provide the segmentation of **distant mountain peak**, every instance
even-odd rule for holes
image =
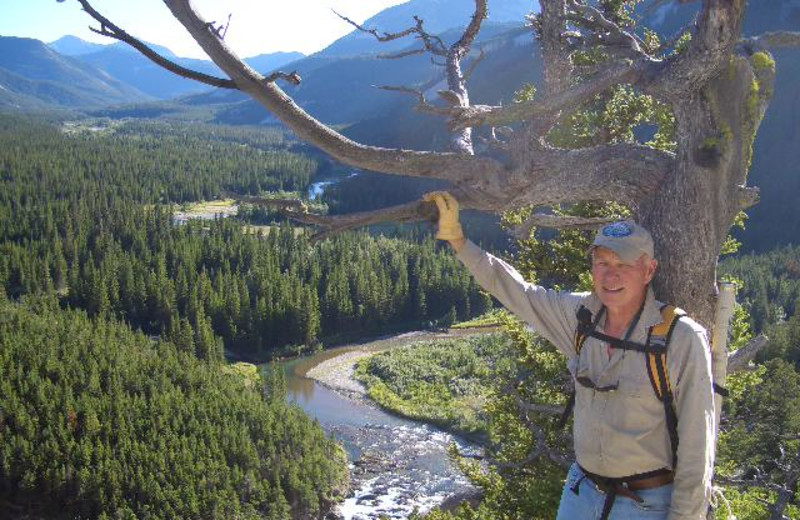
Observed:
[[[418,16],[423,20],[426,31],[432,34],[438,34],[457,28],[462,29],[467,26],[474,11],[474,3],[457,0],[410,0],[410,1],[387,8],[365,21],[362,26],[369,29],[376,29],[381,32],[397,32],[408,28],[414,23],[413,17]],[[318,54],[325,56],[347,56],[393,52],[413,44],[413,39],[406,38],[384,43],[378,43],[373,36],[356,30],[337,40]],[[487,22],[491,24],[501,24],[515,22],[521,25],[525,24],[525,16],[533,11],[539,11],[538,0],[489,0]]]
[[[0,37],[0,75],[3,79],[3,91],[0,97],[0,106],[36,107],[47,106],[66,108],[84,108],[105,106],[116,103],[140,102],[149,99],[145,94],[112,78],[103,71],[82,62],[79,58],[65,55],[36,39],[11,37]]]
[[[170,49],[164,46],[144,41],[141,42],[162,56],[169,59],[174,59],[179,58]],[[134,54],[139,54],[139,51],[124,42],[117,42],[107,47],[131,53]]]
[[[79,56],[89,54],[103,50],[108,45],[86,41],[73,35],[66,35],[46,45],[60,54],[67,56]]]

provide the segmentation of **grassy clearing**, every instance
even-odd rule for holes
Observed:
[[[174,212],[175,217],[179,219],[201,219],[212,220],[217,214],[225,217],[238,214],[238,203],[233,199],[221,199],[219,200],[205,201],[189,204],[182,205],[176,208]]]
[[[501,309],[494,309],[486,313],[471,320],[454,324],[451,328],[456,329],[483,328],[498,327],[503,324],[500,316],[504,311]]]

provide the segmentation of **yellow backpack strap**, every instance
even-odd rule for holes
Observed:
[[[661,310],[662,322],[654,326],[649,331],[646,346],[647,350],[646,361],[647,371],[656,396],[664,405],[667,426],[671,442],[673,457],[673,468],[676,464],[678,440],[677,429],[677,416],[673,404],[673,395],[667,365],[667,353],[670,340],[675,327],[680,318],[687,314],[683,310],[671,305],[665,305]]]

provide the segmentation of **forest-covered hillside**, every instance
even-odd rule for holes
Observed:
[[[155,341],[116,320],[92,319],[83,311],[63,310],[55,298],[33,298],[22,304],[9,302],[0,294],[0,506],[3,518],[149,518],[169,520],[176,518],[245,518],[278,520],[315,517],[346,491],[345,454],[300,409],[287,405],[279,384],[265,396],[261,386],[235,372],[223,370],[219,364],[204,362],[168,342]]]
[[[349,339],[449,321],[483,312],[492,304],[450,254],[436,247],[432,238],[411,241],[353,232],[314,246],[303,231],[259,209],[244,209],[239,217],[178,223],[173,216],[176,204],[217,197],[223,192],[254,194],[277,190],[306,193],[313,178],[328,166],[296,151],[298,143],[279,130],[147,122],[76,121],[0,115],[0,476],[0,508],[11,517],[84,518],[317,518],[348,488],[343,454],[318,426],[287,402],[280,379],[271,382],[264,393],[260,380],[248,380],[227,364],[223,356],[263,360]]]
[[[240,357],[266,359],[293,346],[308,346],[417,326],[449,316],[452,308],[460,319],[483,312],[491,303],[454,259],[428,239],[420,245],[388,238],[373,238],[365,233],[346,235],[315,246],[298,230],[278,222],[256,234],[245,234],[240,220],[219,220],[175,226],[170,206],[158,204],[216,197],[222,190],[254,195],[268,189],[304,192],[320,164],[289,149],[292,144],[279,130],[250,132],[222,127],[179,128],[159,123],[128,123],[101,130],[67,133],[47,123],[8,117],[0,132],[0,184],[0,282],[10,297],[57,290],[65,305],[84,309],[92,316],[114,316],[147,333],[169,337],[185,350],[195,351],[201,358],[220,358],[223,346]]]

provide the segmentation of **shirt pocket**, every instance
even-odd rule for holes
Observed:
[[[650,397],[656,398],[648,375],[647,370],[643,356],[630,356],[634,359],[625,359],[618,378],[618,391],[623,396],[636,399]]]
[[[620,434],[636,439],[642,439],[651,435],[660,427],[664,417],[663,405],[656,397],[641,355],[634,360],[625,360],[631,362],[621,370],[619,380],[615,405],[612,413],[614,426]]]

